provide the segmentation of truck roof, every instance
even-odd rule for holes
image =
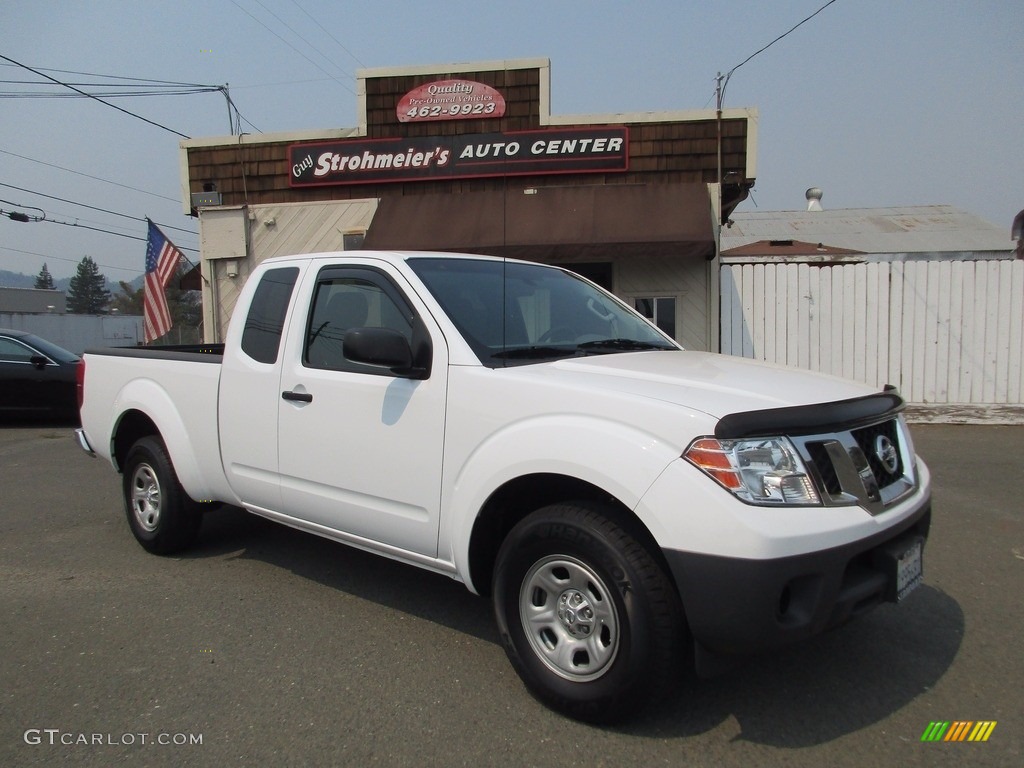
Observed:
[[[354,250],[350,251],[341,251],[319,252],[271,257],[260,263],[272,263],[283,262],[298,259],[308,259],[317,261],[341,258],[365,258],[394,263],[404,262],[411,258],[427,257],[431,258],[456,259],[467,259],[497,261],[506,260],[501,257],[460,252],[423,251],[371,250]],[[536,263],[516,259],[516,263]]]

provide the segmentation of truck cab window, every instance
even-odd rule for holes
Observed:
[[[241,344],[242,351],[257,362],[272,364],[276,362],[285,318],[290,299],[299,270],[296,266],[266,271],[256,290],[244,326]]]
[[[413,315],[385,281],[375,277],[349,276],[323,277],[317,284],[308,326],[303,360],[308,367],[341,370],[366,371],[367,366],[348,361],[344,355],[343,342],[346,331],[358,328],[383,328],[400,332],[411,344],[413,333]]]

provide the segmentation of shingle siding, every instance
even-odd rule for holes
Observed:
[[[374,77],[365,79],[367,129],[367,139],[421,137],[582,127],[592,124],[545,126],[541,118],[541,68],[534,68]],[[342,185],[292,189],[289,185],[288,151],[291,141],[248,143],[187,148],[190,192],[201,192],[205,182],[215,182],[225,205],[352,199],[385,195],[496,189],[506,183],[500,178]],[[516,178],[517,187],[533,186],[620,183],[714,182],[717,178],[717,127],[714,120],[622,123],[629,128],[629,168],[628,172],[525,176]],[[506,100],[506,113],[502,118],[401,123],[394,110],[402,97],[415,87],[441,79],[474,80],[497,89]],[[747,119],[724,119],[723,124],[723,172],[738,171],[742,177],[747,166]]]

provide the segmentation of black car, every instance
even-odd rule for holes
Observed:
[[[76,384],[76,370],[81,360],[78,356],[46,340],[27,332],[16,330],[0,329],[0,418],[7,419],[14,417],[47,417],[78,420]]]

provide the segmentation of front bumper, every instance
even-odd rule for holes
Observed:
[[[731,665],[729,659],[787,645],[839,625],[885,601],[896,599],[894,553],[928,537],[931,516],[930,497],[925,495],[915,512],[884,531],[857,541],[819,551],[764,560],[719,556],[666,549],[662,550],[677,586],[695,643],[698,673],[706,675]]]

